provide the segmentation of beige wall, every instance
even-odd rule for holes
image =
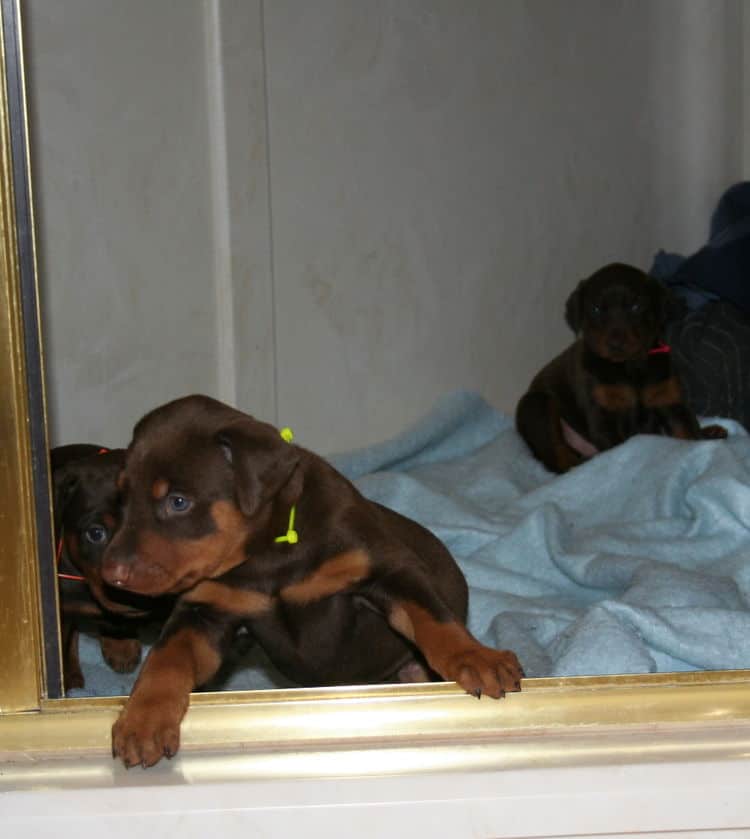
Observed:
[[[722,189],[742,176],[742,6],[738,0],[657,0],[653,2],[434,0],[127,0],[26,0],[40,243],[53,440],[122,443],[138,415],[167,398],[199,389],[266,418],[293,425],[302,442],[327,452],[381,439],[418,417],[440,394],[457,387],[477,388],[501,409],[510,410],[534,370],[570,338],[562,319],[563,300],[577,279],[610,259],[628,260],[647,268],[657,248],[688,251],[703,243],[711,210]]]

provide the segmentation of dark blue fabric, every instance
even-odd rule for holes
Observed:
[[[733,304],[746,314],[750,314],[750,182],[740,182],[729,188],[722,196],[711,218],[710,237],[707,244],[690,257],[680,261],[679,257],[661,252],[657,255],[651,272],[673,289],[692,310],[698,308],[711,300],[723,300]]]

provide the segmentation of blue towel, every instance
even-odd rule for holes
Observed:
[[[421,421],[392,440],[330,459],[367,496],[423,523],[447,545],[465,573],[470,587],[469,628],[483,643],[516,651],[529,677],[742,668],[750,667],[750,440],[738,423],[720,420],[730,433],[728,440],[689,442],[658,436],[638,436],[559,477],[549,473],[530,454],[509,417],[500,414],[475,393],[461,392],[448,395]],[[127,693],[133,678],[116,675],[103,664],[96,642],[85,638],[82,653],[88,688],[72,695]],[[256,658],[234,672],[224,687],[237,690],[289,685],[256,653]]]

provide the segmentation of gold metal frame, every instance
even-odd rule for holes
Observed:
[[[691,757],[745,758],[750,750],[750,671],[526,680],[522,692],[500,701],[472,699],[450,684],[196,694],[183,726],[183,750],[167,770],[198,778],[347,776],[403,772],[489,769]],[[0,75],[0,260],[0,387],[6,398],[0,401],[0,673],[0,784],[29,782],[100,783],[102,777],[89,775],[86,760],[109,755],[109,731],[123,699],[45,700],[35,523],[50,511],[35,509],[31,483],[28,393],[20,303],[19,237],[15,219],[13,173],[9,153],[10,126],[4,51]],[[50,760],[59,769],[49,775]]]

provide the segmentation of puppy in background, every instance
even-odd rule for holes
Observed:
[[[116,479],[124,463],[124,449],[108,450],[96,445],[77,444],[53,448],[50,455],[52,472],[55,533],[60,597],[64,684],[65,690],[83,687],[85,682],[79,659],[79,631],[84,624],[98,634],[104,659],[115,672],[133,672],[140,662],[142,646],[137,634],[142,623],[155,612],[156,604],[152,599],[139,598],[106,585],[101,577],[101,563],[104,552],[120,522],[120,502]]]
[[[661,434],[687,440],[724,438],[728,432],[718,424],[701,429],[695,416],[684,401],[681,385],[671,362],[670,348],[659,341],[666,319],[667,292],[660,283],[635,267],[613,262],[579,283],[566,303],[566,320],[578,339],[537,374],[516,410],[516,426],[535,456],[552,472],[563,473],[599,452],[611,448],[640,433]]]

